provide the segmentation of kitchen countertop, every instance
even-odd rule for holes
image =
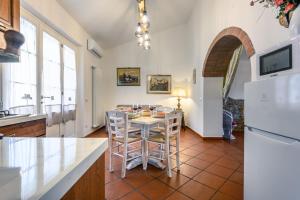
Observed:
[[[5,138],[0,141],[0,189],[1,199],[60,199],[79,179],[106,150],[108,146],[107,139],[103,138]]]
[[[4,119],[0,119],[0,127],[16,124],[32,121],[42,119],[44,119],[48,116],[44,115],[28,115],[30,116],[25,116],[15,117]]]

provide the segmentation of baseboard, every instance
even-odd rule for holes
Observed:
[[[204,137],[203,134],[197,132],[191,128],[187,126],[185,127],[188,128],[192,133],[197,135],[201,137],[203,140],[223,140],[223,137]]]
[[[204,140],[223,140],[223,137],[203,137]]]
[[[188,129],[194,134],[201,137],[202,138],[203,138],[203,134],[199,133],[188,126],[185,127]]]
[[[83,137],[85,137],[86,138],[101,130],[101,129],[105,129],[105,126],[100,126],[94,130],[90,133]]]

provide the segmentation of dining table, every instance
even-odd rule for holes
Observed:
[[[166,166],[159,161],[160,160],[154,159],[152,158],[148,159],[148,143],[147,141],[149,137],[151,128],[154,127],[160,123],[163,123],[164,121],[164,117],[143,116],[142,116],[135,118],[129,120],[132,125],[136,127],[137,126],[141,128],[142,144],[142,159],[130,161],[133,162],[138,162],[134,165],[138,165],[143,164],[143,169],[145,170],[147,169],[147,165],[148,163],[157,167],[164,169],[165,167]]]

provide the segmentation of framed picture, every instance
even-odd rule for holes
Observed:
[[[197,78],[196,69],[194,67],[193,72],[193,84],[196,84],[197,82]]]
[[[171,94],[171,81],[172,83],[171,75],[148,75],[147,82],[147,93],[150,94]]]
[[[141,83],[140,76],[140,68],[117,68],[117,86],[140,86],[140,81]]]

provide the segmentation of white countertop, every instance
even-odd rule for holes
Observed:
[[[107,139],[103,138],[5,138],[0,141],[0,191],[1,199],[60,199],[71,187],[106,150],[108,146]]]
[[[28,115],[30,116],[25,116],[15,117],[4,119],[0,119],[0,127],[16,124],[32,121],[41,119],[45,119],[46,117],[46,115]]]

